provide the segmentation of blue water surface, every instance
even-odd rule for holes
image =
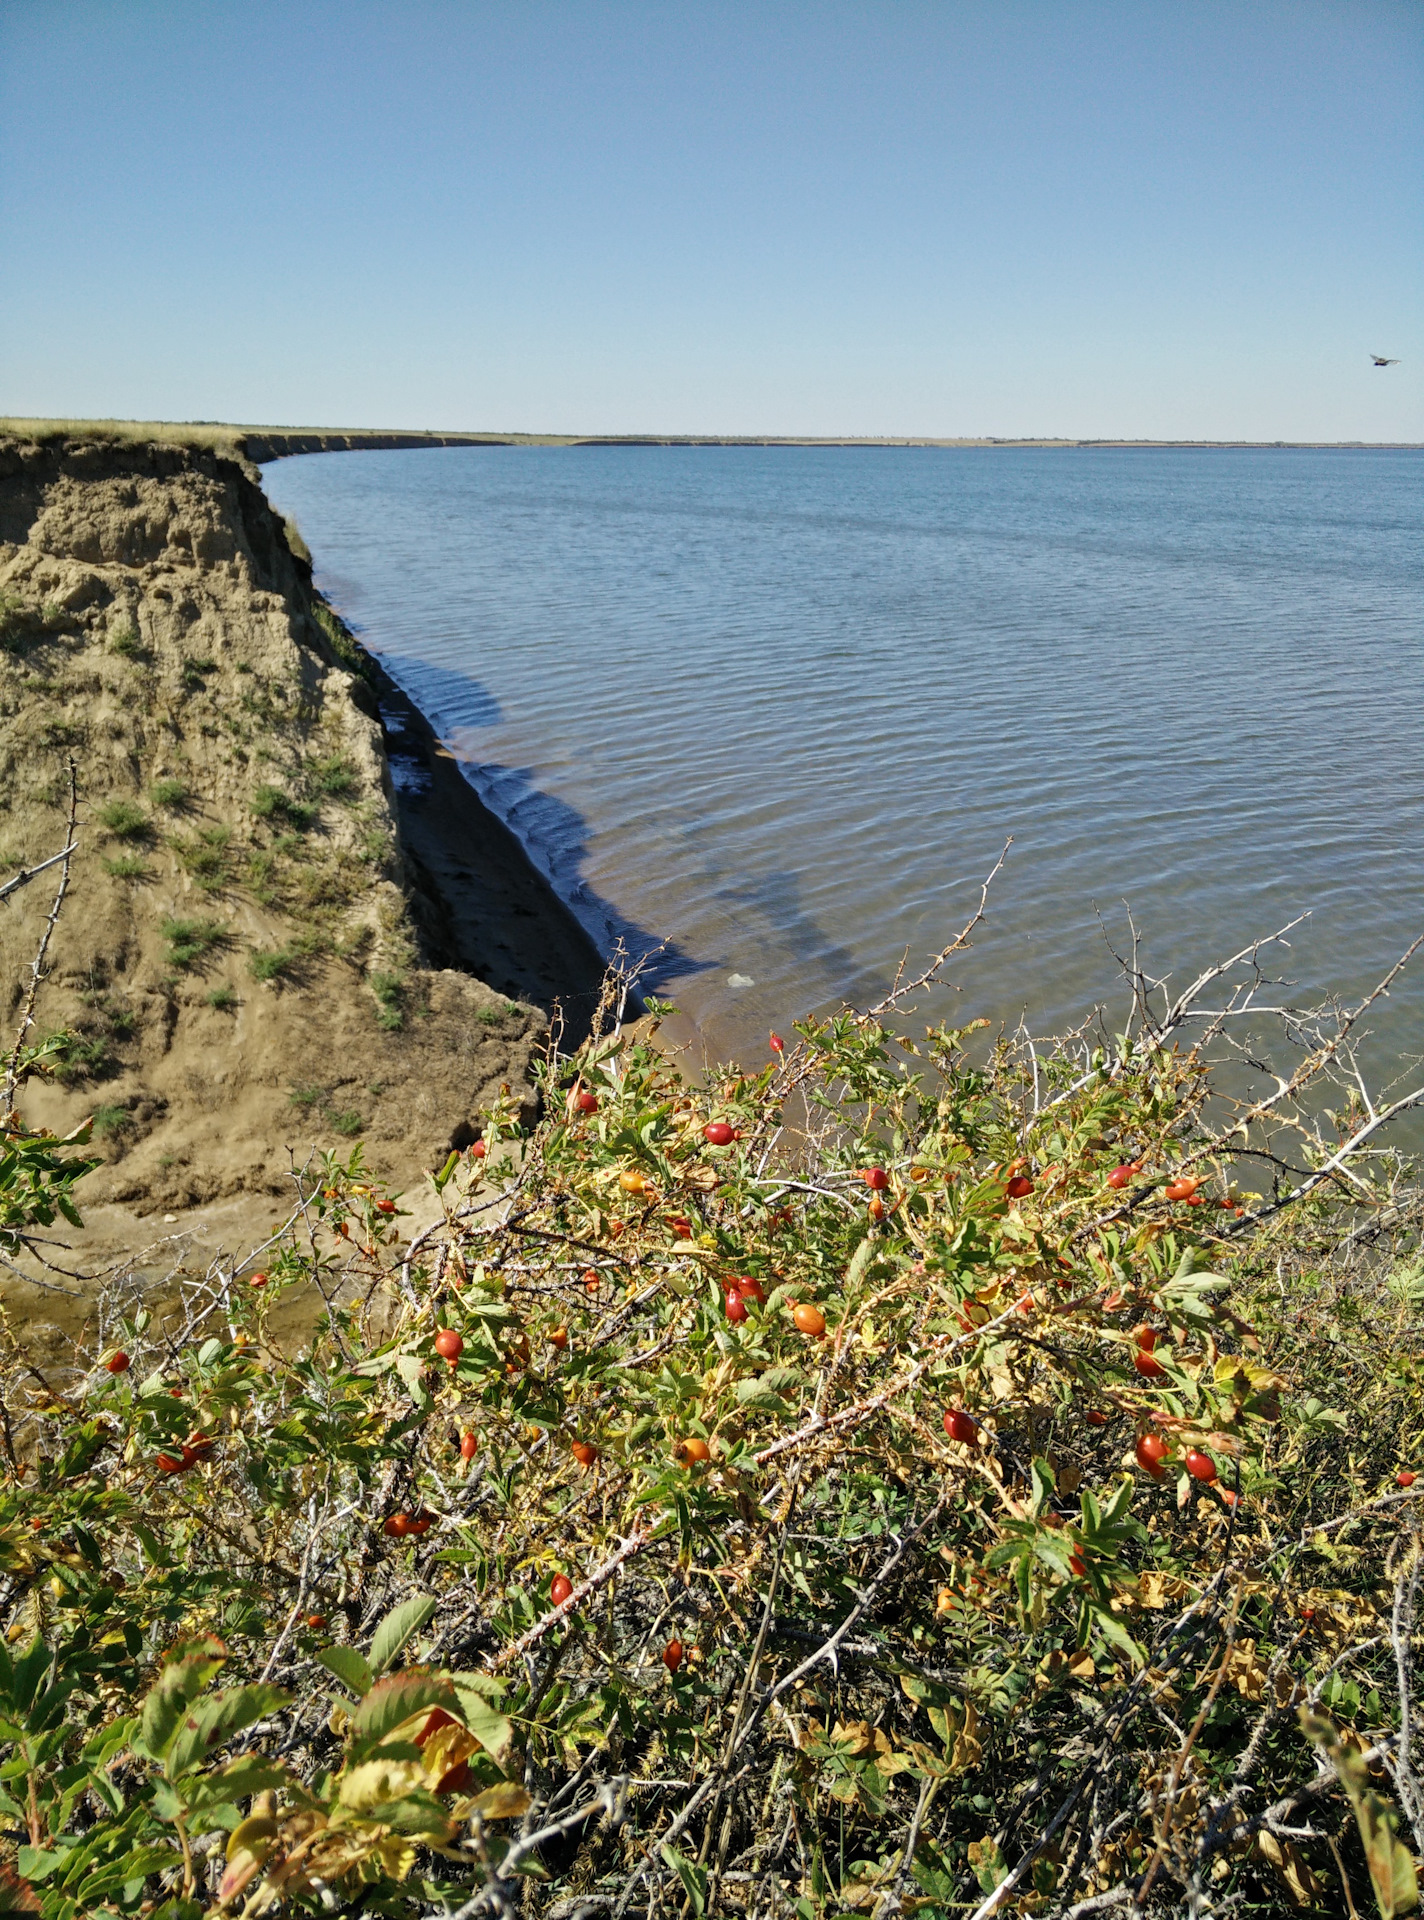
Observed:
[[[1424,456],[1410,451],[606,448],[449,449],[305,456],[266,469],[269,494],[303,528],[323,587],[458,750],[478,791],[512,826],[601,942],[667,943],[658,978],[717,1046],[761,1057],[767,1028],[845,998],[863,1004],[884,990],[905,951],[916,966],[965,920],[1005,839],[1015,842],[972,953],[952,968],[963,1010],[1045,1031],[1124,1004],[1103,932],[1126,944],[1129,906],[1150,968],[1178,979],[1303,912],[1311,916],[1280,960],[1294,1001],[1365,992],[1424,926],[1424,510]],[[1372,1014],[1378,1058],[1424,1052],[1424,960]]]

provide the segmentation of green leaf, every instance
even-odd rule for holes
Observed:
[[[33,1703],[41,1681],[51,1662],[50,1648],[37,1636],[20,1658],[12,1666],[9,1689],[10,1697],[23,1717]]]
[[[365,1656],[353,1647],[334,1645],[320,1650],[317,1656],[321,1663],[350,1689],[359,1699],[368,1692],[375,1677]]]
[[[757,1411],[786,1414],[792,1411],[789,1403],[780,1395],[764,1387],[758,1378],[740,1381],[735,1390],[736,1401],[742,1406]]]
[[[218,1639],[208,1636],[201,1641],[179,1645],[172,1650],[145,1700],[140,1719],[140,1739],[143,1750],[154,1760],[163,1759],[190,1703],[217,1672],[227,1657],[227,1650]]]
[[[286,1705],[290,1696],[280,1689],[262,1683],[227,1689],[201,1702],[185,1716],[169,1746],[165,1767],[167,1778],[176,1780],[207,1757],[208,1753],[251,1725]]]
[[[843,1291],[847,1294],[851,1293],[863,1277],[875,1254],[875,1240],[868,1235],[858,1245],[850,1261],[846,1272]]]
[[[1032,1461],[1031,1469],[1033,1488],[1032,1511],[1036,1518],[1049,1508],[1056,1490],[1056,1477],[1052,1468],[1046,1460],[1036,1457]]]
[[[395,1368],[413,1398],[423,1404],[426,1398],[423,1380],[424,1365],[422,1361],[417,1355],[410,1353],[401,1353],[396,1356]]]
[[[1141,1666],[1144,1657],[1141,1649],[1109,1609],[1094,1604],[1090,1609],[1093,1627],[1110,1645],[1124,1653],[1134,1666]]]
[[[17,1865],[20,1873],[26,1880],[37,1881],[45,1879],[68,1859],[68,1850],[49,1850],[27,1846],[19,1848]]]
[[[942,1705],[931,1705],[926,1709],[931,1725],[948,1751],[952,1749],[961,1724],[960,1716],[949,1707]]]
[[[258,1753],[239,1755],[212,1777],[229,1795],[241,1797],[277,1789],[291,1784],[291,1775],[286,1767]]]
[[[503,1767],[513,1741],[513,1724],[483,1697],[464,1682],[462,1676],[455,1675],[454,1683],[465,1725],[499,1766]]]
[[[448,1677],[426,1670],[410,1670],[378,1680],[364,1698],[353,1719],[354,1729],[364,1745],[373,1744],[425,1707],[440,1707],[454,1716],[459,1714],[460,1702]]]
[[[706,1872],[671,1846],[665,1844],[660,1849],[663,1861],[675,1871],[684,1888],[695,1915],[700,1919],[706,1909],[708,1881]]]
[[[378,1676],[387,1671],[411,1637],[427,1624],[436,1611],[436,1600],[428,1596],[416,1596],[393,1609],[378,1626],[373,1637],[370,1655],[371,1674]]]
[[[1102,1525],[1110,1526],[1120,1522],[1128,1512],[1135,1490],[1133,1479],[1129,1476],[1122,1479],[1102,1515]]]

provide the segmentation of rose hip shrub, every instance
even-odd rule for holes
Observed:
[[[690,1082],[636,1031],[617,1031],[546,1067],[539,1127],[521,1134],[511,1099],[434,1178],[438,1217],[420,1232],[352,1157],[309,1166],[282,1235],[159,1318],[114,1298],[74,1370],[41,1378],[16,1357],[5,1381],[0,1519],[0,1810],[10,1906],[49,1915],[231,1913],[829,1915],[991,1911],[1127,1911],[1339,1912],[1409,1905],[1420,1795],[1398,1728],[1412,1661],[1423,1338],[1417,1196],[1395,1177],[1384,1213],[1371,1171],[1280,1210],[1227,1184],[1238,1168],[1210,1149],[1211,1075],[1197,1056],[1164,1048],[1019,1052],[962,1028],[913,1038],[865,1015],[806,1024],[765,1070]],[[42,1182],[61,1144],[32,1139],[16,1156]]]

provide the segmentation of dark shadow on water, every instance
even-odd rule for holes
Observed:
[[[440,734],[447,737],[454,728],[495,726],[504,720],[503,709],[494,695],[480,682],[470,676],[439,665],[378,652],[373,646],[371,651]],[[371,643],[358,626],[351,628],[368,648]]]
[[[830,939],[817,919],[800,905],[801,880],[793,871],[780,870],[741,876],[718,887],[714,896],[725,905],[730,916],[759,928],[759,938],[794,963],[794,974],[808,1007],[872,1004],[882,996],[890,983],[882,968],[867,968],[845,946]]]
[[[622,944],[631,960],[646,960],[639,985],[656,996],[666,995],[676,981],[716,968],[718,961],[697,958],[633,920],[588,884],[583,872],[590,833],[588,822],[576,809],[536,786],[531,770],[472,760],[449,746],[452,736],[467,729],[497,724],[502,717],[498,701],[478,680],[448,668],[369,650],[449,748],[477,799],[517,838],[533,868],[577,919],[605,960]],[[424,756],[415,740],[405,752],[405,730],[398,712],[382,709],[392,781],[405,803],[419,806],[429,785]]]

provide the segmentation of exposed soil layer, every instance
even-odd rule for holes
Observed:
[[[262,1237],[289,1188],[291,1158],[361,1147],[370,1166],[406,1189],[477,1132],[487,1102],[523,1085],[557,999],[577,1024],[592,1009],[602,965],[586,935],[466,783],[423,719],[325,607],[248,465],[211,449],[149,443],[0,440],[0,880],[61,850],[70,759],[77,766],[81,818],[70,889],[39,998],[35,1034],[70,1033],[51,1075],[23,1089],[25,1118],[64,1131],[93,1113],[102,1165],[81,1187],[80,1202],[103,1210],[105,1257],[78,1234],[56,1264],[90,1273],[121,1247],[128,1218],[135,1250],[197,1209],[219,1208],[227,1245]],[[12,1031],[59,870],[51,868],[0,904],[0,1016]],[[13,1275],[0,1275],[0,1298],[31,1311],[36,1295]]]

